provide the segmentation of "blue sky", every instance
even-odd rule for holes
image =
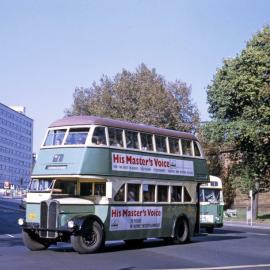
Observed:
[[[24,105],[27,109],[27,115],[34,119],[34,152],[38,150],[47,127],[50,123],[64,115],[64,110],[72,104],[75,87],[89,87],[93,81],[98,81],[103,74],[113,76],[124,68],[133,71],[143,62],[150,68],[154,68],[169,81],[178,79],[192,86],[192,97],[199,109],[203,121],[209,119],[206,100],[206,87],[210,83],[217,68],[221,67],[223,58],[233,57],[242,50],[249,39],[266,24],[270,24],[270,0],[180,0],[176,1],[140,0],[119,1],[53,0],[40,1],[36,0],[0,0],[0,102],[9,105]]]

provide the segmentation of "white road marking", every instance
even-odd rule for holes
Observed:
[[[10,234],[5,234],[5,235],[10,237],[13,238],[14,238],[14,236]]]
[[[262,236],[266,236],[270,234],[257,233],[253,233],[247,232],[249,233],[245,233],[249,235]]]
[[[270,267],[270,264],[258,264],[256,265],[245,265],[229,266],[216,267],[196,268],[186,268],[170,269],[162,269],[165,270],[221,270],[234,269],[238,269],[253,268],[258,269],[256,268]]]

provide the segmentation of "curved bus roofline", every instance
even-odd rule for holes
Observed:
[[[196,137],[192,134],[185,132],[162,128],[158,128],[153,126],[142,124],[135,123],[127,121],[105,118],[94,116],[89,116],[84,115],[80,116],[71,116],[62,118],[52,123],[48,128],[53,128],[69,126],[81,126],[98,125],[111,127],[118,128],[126,129],[135,131],[161,135],[166,136],[179,137],[193,140],[198,141]]]

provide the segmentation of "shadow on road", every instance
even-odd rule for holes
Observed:
[[[155,248],[170,246],[177,246],[177,245],[178,244],[170,244],[165,241],[161,239],[151,239],[145,241],[140,245],[138,245],[134,244],[133,246],[125,244],[123,241],[107,242],[105,246],[102,250],[101,253],[109,253],[122,251],[129,250],[133,250]],[[233,233],[238,233],[240,232],[226,231],[225,229],[225,232],[220,232],[219,234],[205,235],[195,237],[194,236],[190,242],[182,245],[178,245],[178,246],[182,246],[190,245],[202,242],[224,241],[229,240],[234,240],[243,239],[247,237],[245,236],[229,235],[226,234]],[[58,252],[75,252],[72,248],[71,246],[65,247],[57,246],[53,246],[49,249]]]
[[[236,233],[240,234],[238,233],[242,234],[247,232],[239,230],[233,230],[221,229],[217,229],[219,230],[215,230],[214,233],[217,234],[223,234],[221,235],[228,234],[232,234]]]

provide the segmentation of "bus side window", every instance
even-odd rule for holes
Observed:
[[[163,136],[159,136],[155,135],[156,149],[157,152],[167,152],[166,145],[166,137]]]
[[[152,151],[154,150],[153,147],[152,135],[150,134],[142,133],[140,134],[141,138],[142,150]]]
[[[168,200],[168,186],[159,185],[158,187],[157,185],[158,191],[157,189],[158,199],[157,197],[158,201],[159,202],[167,202]]]
[[[155,185],[153,185],[143,184],[143,201],[146,202],[154,202],[155,200]]]
[[[184,202],[191,202],[191,200],[192,200],[190,195],[186,188],[184,186]]]
[[[105,196],[106,194],[106,184],[104,183],[95,183],[94,194],[95,195],[101,196]]]
[[[129,131],[125,131],[126,141],[126,147],[128,148],[135,149],[139,149],[138,136],[138,132]]]
[[[86,183],[82,182],[81,184],[80,182],[80,196],[91,196],[92,194],[92,189],[93,191],[92,184],[93,183]]]
[[[140,196],[140,186],[142,185],[138,184],[128,184],[127,193],[127,201],[130,202],[139,202]]]
[[[189,140],[181,139],[182,149],[182,154],[188,156],[192,156],[192,148],[191,141]]]
[[[179,140],[175,138],[169,138],[169,145],[170,153],[175,154],[180,154],[179,144]]]
[[[119,201],[123,202],[125,199],[125,184],[123,184],[115,195],[114,198],[115,201]]]
[[[182,186],[172,186],[171,193],[171,202],[182,202]]]
[[[123,130],[121,129],[112,128],[108,128],[109,138],[109,144],[110,146],[119,147],[123,147]]]
[[[105,128],[106,127],[95,127],[95,129],[93,133],[92,140],[92,144],[101,145],[107,145],[106,141]]]
[[[194,152],[195,156],[200,157],[201,155],[199,147],[197,142],[193,141],[194,148]]]

